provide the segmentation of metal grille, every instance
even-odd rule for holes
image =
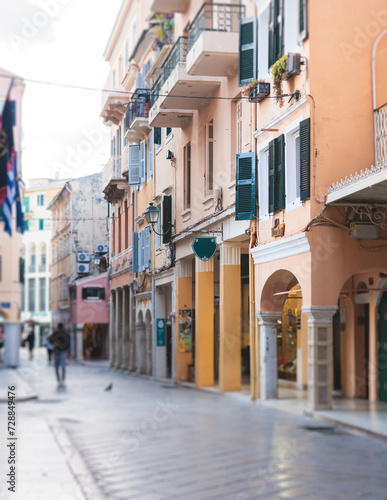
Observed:
[[[381,107],[374,112],[375,126],[375,148],[376,164],[385,164],[387,161],[387,103]]]

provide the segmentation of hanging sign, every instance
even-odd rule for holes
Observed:
[[[157,330],[157,346],[165,346],[165,319],[158,319],[156,320]]]
[[[211,259],[216,253],[217,247],[216,237],[194,237],[193,239],[192,248],[195,254],[199,259],[203,261],[207,261]]]

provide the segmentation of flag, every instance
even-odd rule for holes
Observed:
[[[2,114],[0,117],[0,206],[2,205],[7,196],[8,187],[8,172],[12,170],[13,166],[14,147],[13,136],[13,115],[12,104],[9,98],[10,93],[13,83],[13,79],[12,79]]]
[[[16,199],[16,191],[15,187],[16,181],[16,157],[12,157],[10,162],[11,166],[7,173],[7,195],[3,203],[3,209],[4,231],[7,232],[11,237],[12,233],[12,206]]]

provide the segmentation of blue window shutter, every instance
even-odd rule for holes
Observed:
[[[256,217],[256,152],[236,154],[236,179],[235,212],[235,220],[250,220]]]
[[[134,272],[138,272],[139,268],[138,255],[138,233],[133,231],[132,236],[132,271]]]
[[[140,173],[140,145],[129,145],[129,173],[128,177],[129,185],[131,186],[140,184],[141,180]]]
[[[300,139],[300,196],[301,200],[305,200],[310,198],[310,117],[301,122],[299,127]]]
[[[140,273],[143,269],[143,256],[144,258],[143,249],[143,231],[142,229],[139,233],[139,253],[138,251],[139,257],[139,261],[138,259],[139,264],[138,265]]]
[[[140,142],[140,183],[141,183],[145,181],[146,171],[146,145],[145,140],[144,140]]]
[[[12,124],[14,126],[16,126],[16,101],[11,99],[10,104]]]
[[[145,269],[145,256],[146,250],[145,252],[146,240],[146,230],[144,229],[142,229],[141,234],[141,270],[144,271]]]
[[[257,20],[255,16],[251,18],[240,20],[239,29],[239,62],[238,81],[238,85],[241,86],[248,83],[252,80],[257,79]]]
[[[153,174],[153,131],[151,131],[149,135],[149,139],[148,158],[148,170],[151,177]]]

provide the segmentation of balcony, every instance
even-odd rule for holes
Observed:
[[[102,95],[102,110],[100,115],[103,119],[105,124],[113,124],[118,125],[121,121],[126,111],[126,106],[130,98],[130,94],[125,91],[121,91],[115,88],[115,83],[113,80],[112,72],[105,83]]]
[[[127,187],[127,181],[123,175],[121,162],[122,158],[121,155],[112,155],[109,160],[105,166],[102,172],[102,190],[104,194],[104,198],[110,203],[114,203],[122,199],[126,191]]]
[[[387,103],[374,111],[375,131],[375,164],[378,165],[378,164],[385,165],[387,164]]]
[[[239,20],[244,17],[244,6],[232,4],[216,4],[205,3],[202,6],[191,25],[189,29],[189,50],[187,56],[187,71],[189,75],[230,76],[236,74],[238,65],[239,51]]]
[[[152,0],[150,10],[154,12],[160,13],[183,12],[188,8],[189,0]]]
[[[164,126],[173,127],[184,127],[184,124],[192,117],[193,111],[199,109],[209,102],[207,97],[211,97],[220,85],[220,79],[215,77],[201,77],[188,75],[186,71],[186,60],[188,49],[188,37],[180,37],[175,44],[167,58],[163,64],[160,76],[152,88],[151,99],[151,109],[149,115],[149,122],[151,127],[160,127]]]
[[[149,112],[151,104],[150,97],[150,89],[137,89],[133,95],[126,112],[125,119],[125,128],[124,137],[130,142],[137,142],[142,139],[150,130],[149,123]]]

